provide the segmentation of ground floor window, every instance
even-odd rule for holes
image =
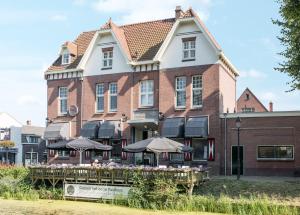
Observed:
[[[174,162],[178,161],[176,162],[180,161],[178,162],[184,161],[184,154],[182,153],[170,153],[170,160],[172,161],[176,161]]]
[[[33,165],[38,163],[38,153],[36,152],[28,152],[26,153],[25,154],[25,165]]]
[[[100,151],[96,150],[92,152],[92,159],[102,160],[103,156],[103,151]]]
[[[192,145],[193,151],[192,155],[193,161],[196,161],[207,160],[208,156],[208,141],[205,139],[192,139]]]
[[[57,153],[59,157],[69,157],[70,155],[70,151],[68,150],[58,150]]]
[[[294,158],[294,146],[277,145],[273,145],[271,146],[258,146],[257,155],[257,159],[260,160],[293,160]]]

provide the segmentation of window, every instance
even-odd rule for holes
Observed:
[[[195,60],[196,45],[195,41],[196,37],[192,37],[194,38],[184,38],[182,39],[183,43],[183,61],[186,60]]]
[[[153,106],[153,80],[145,80],[140,82],[140,106]]]
[[[96,87],[96,112],[103,112],[104,110],[104,84],[97,84]]]
[[[110,112],[114,112],[117,111],[117,83],[110,83],[109,86],[109,110]]]
[[[250,96],[247,92],[245,100],[249,100],[250,98]]]
[[[169,154],[170,156],[170,160],[173,161],[180,161],[178,162],[183,161],[184,161],[184,153],[171,153]]]
[[[108,69],[112,68],[113,60],[113,49],[112,47],[110,48],[104,48],[102,49],[103,57],[103,67],[104,69]]]
[[[193,108],[202,107],[202,77],[201,75],[197,75],[192,77],[192,106]]]
[[[177,77],[176,80],[176,108],[185,108],[186,104],[186,77],[182,76],[184,77]]]
[[[57,153],[59,157],[69,157],[70,153],[70,151],[66,150],[58,150]]]
[[[62,64],[69,64],[70,62],[70,54],[68,50],[66,49],[65,49],[62,54]]]
[[[38,163],[38,153],[36,152],[26,152],[25,155],[25,166],[30,165],[34,165]]]
[[[255,112],[255,108],[248,108],[244,107],[246,108],[242,108],[242,112],[247,113],[251,112]]]
[[[67,87],[59,87],[59,113],[62,115],[67,114],[67,105],[68,95],[68,91]]]
[[[201,160],[207,160],[208,156],[208,144],[207,140],[195,139],[193,139],[192,142],[193,153],[192,156],[194,161]]]
[[[39,143],[40,138],[37,136],[26,136],[27,143]]]
[[[258,160],[293,160],[294,158],[294,146],[275,145],[273,146],[258,146],[257,157]]]

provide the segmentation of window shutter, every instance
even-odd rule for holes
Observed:
[[[76,151],[75,150],[71,150],[70,153],[70,157],[76,157]]]
[[[108,160],[109,158],[109,152],[107,151],[103,151],[103,160]],[[103,140],[103,144],[106,145],[108,145],[108,140]]]
[[[127,147],[127,139],[123,139],[121,140],[122,148],[122,153],[121,154],[122,160],[127,160],[127,152],[124,152],[123,149],[126,145]]]
[[[184,153],[184,160],[187,161],[191,161],[192,159],[192,153],[188,152]],[[191,147],[192,143],[192,139],[185,139],[185,145]]]
[[[215,159],[215,139],[213,138],[209,138],[208,141],[208,161],[214,161]]]

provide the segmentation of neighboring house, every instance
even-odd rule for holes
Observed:
[[[45,129],[44,127],[34,126],[32,126],[30,121],[27,121],[27,124],[21,127],[12,127],[11,130],[11,138],[16,144],[17,149],[18,147],[18,153],[16,157],[16,165],[33,165],[47,161],[46,147],[46,143],[43,137]]]
[[[19,122],[13,117],[7,113],[1,112],[0,113],[0,141],[3,140],[11,140],[11,128],[14,127],[19,127],[19,128],[23,125]],[[8,148],[1,148],[0,146],[0,162],[3,163],[15,163],[16,161],[16,156],[18,152],[18,146],[16,145],[15,147],[7,149]],[[7,151],[8,153],[8,162],[6,159]]]
[[[237,101],[237,112],[249,113],[250,112],[268,112],[268,110],[266,108],[260,101],[252,92],[249,88],[246,88]],[[270,106],[271,110],[269,111],[273,111],[273,105],[270,101]]]
[[[46,129],[45,138],[49,144],[62,140],[88,133],[90,137],[112,145],[114,149],[110,154],[104,153],[86,153],[85,163],[98,156],[104,159],[131,159],[131,156],[122,156],[121,149],[125,145],[150,137],[157,132],[164,136],[175,139],[193,147],[195,152],[184,155],[165,155],[160,159],[172,162],[186,163],[194,165],[207,165],[209,159],[214,172],[219,172],[220,155],[218,151],[214,154],[214,147],[219,148],[221,143],[219,119],[219,114],[227,111],[234,112],[236,102],[235,89],[238,72],[228,59],[218,44],[193,9],[183,11],[177,7],[173,18],[119,26],[110,20],[98,30],[81,33],[74,42],[67,42],[63,44],[58,57],[45,74],[48,90],[48,117],[50,124]],[[60,152],[57,162],[70,163],[75,162],[76,153]],[[153,164],[153,156],[148,154],[143,157]],[[51,149],[48,156],[52,157],[57,153]],[[141,159],[142,155],[136,155],[135,160]],[[200,129],[193,129],[198,125]]]

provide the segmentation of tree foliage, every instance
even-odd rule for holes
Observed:
[[[9,148],[11,148],[15,146],[15,143],[13,141],[7,140],[2,140],[4,141],[0,141],[0,147]]]
[[[289,83],[291,90],[300,89],[300,0],[276,0],[280,5],[279,12],[282,18],[281,20],[273,20],[273,23],[278,25],[281,29],[281,34],[278,38],[282,44],[285,48],[280,54],[285,58],[280,64],[279,62],[279,67],[275,68],[278,71],[288,74],[293,80]]]

